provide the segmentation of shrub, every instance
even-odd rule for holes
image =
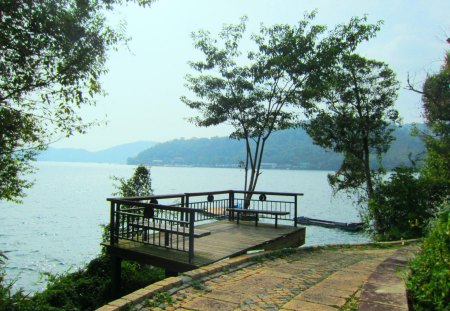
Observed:
[[[68,310],[92,310],[103,305],[112,299],[110,270],[111,268],[111,258],[107,255],[101,255],[92,260],[85,268],[72,273],[68,273],[60,275],[49,275],[49,283],[43,292],[35,294],[33,300],[40,306],[48,305],[54,308]],[[122,293],[127,294],[154,282],[164,278],[164,270],[150,266],[127,261],[122,261]]]
[[[411,270],[411,276],[407,282],[408,294],[412,310],[450,310],[450,206],[448,202],[436,220],[434,226],[429,234],[424,241],[422,251],[414,258],[410,264]]]
[[[376,186],[373,196],[369,202],[369,207],[367,213],[363,218],[368,222],[372,222],[376,240],[394,240],[424,237],[429,219],[436,213],[434,206],[441,200],[442,188],[440,184],[435,182],[416,173],[413,167],[399,167],[394,170],[389,179],[381,182]]]

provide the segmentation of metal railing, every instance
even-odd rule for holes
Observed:
[[[111,203],[110,226],[110,244],[115,245],[120,240],[127,240],[189,253],[189,263],[194,259],[194,240],[196,236],[194,227],[196,222],[207,221],[215,219],[225,219],[228,215],[227,208],[245,208],[261,210],[287,212],[277,219],[292,222],[296,228],[297,224],[298,196],[304,195],[300,193],[266,192],[256,191],[251,193],[244,191],[225,190],[225,191],[203,192],[152,196],[146,197],[112,198],[107,199]],[[273,219],[275,215],[261,213],[259,218]]]

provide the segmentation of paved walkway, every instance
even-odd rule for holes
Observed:
[[[176,285],[170,287],[153,289],[153,294],[147,294],[145,300],[134,306],[134,310],[341,310],[366,310],[407,310],[405,290],[401,272],[406,262],[418,248],[414,245],[400,246],[384,248],[367,246],[351,247],[330,247],[314,249],[305,249],[288,254],[278,253],[273,260],[259,257],[242,260],[234,259],[234,265],[217,264],[215,270],[206,268],[192,271],[169,281]],[[117,306],[125,300],[134,298],[126,296],[116,302]]]

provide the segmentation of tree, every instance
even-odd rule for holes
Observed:
[[[421,94],[424,108],[424,114],[428,128],[431,131],[427,133],[423,132],[419,134],[425,143],[427,149],[427,153],[422,171],[422,174],[432,182],[441,183],[447,190],[445,191],[448,196],[450,185],[450,86],[450,52],[447,51],[444,64],[438,73],[428,75],[423,85],[422,90],[417,89],[408,79],[408,88],[413,91]]]
[[[151,186],[151,182],[150,169],[143,165],[139,165],[135,170],[133,176],[128,179],[117,177],[112,177],[113,180],[118,182],[118,185],[114,185],[117,190],[113,195],[123,197],[140,197],[149,196],[153,194],[153,190]]]
[[[358,193],[358,202],[367,201],[373,196],[374,182],[381,171],[381,157],[388,150],[393,139],[391,133],[394,128],[389,126],[399,120],[398,112],[393,108],[397,95],[399,84],[393,71],[384,63],[367,59],[355,54],[348,54],[343,56],[330,74],[330,85],[328,90],[324,93],[323,104],[317,104],[308,109],[308,114],[312,119],[303,125],[316,144],[344,155],[344,159],[340,168],[335,174],[329,175],[329,182],[336,192],[342,190]],[[371,165],[371,156],[377,156],[380,167],[375,170]]]
[[[259,34],[253,34],[251,38],[256,48],[243,55],[239,48],[246,29],[246,20],[243,16],[239,25],[225,25],[219,35],[222,45],[206,31],[199,31],[193,34],[194,44],[205,56],[204,60],[190,63],[191,67],[198,72],[198,76],[186,75],[187,88],[197,95],[197,99],[180,98],[191,108],[199,111],[201,115],[191,119],[196,125],[206,127],[226,123],[233,127],[231,138],[244,140],[246,150],[244,188],[248,193],[246,199],[250,200],[260,175],[264,152],[267,141],[273,132],[291,127],[298,123],[298,113],[294,108],[307,103],[309,98],[318,95],[324,83],[323,75],[327,68],[343,50],[352,48],[348,38],[355,45],[371,36],[377,29],[378,25],[364,25],[365,19],[353,18],[348,25],[337,27],[335,32],[325,36],[326,27],[321,25],[311,25],[316,13],[305,14],[305,19],[295,26],[285,25],[277,25],[270,27],[262,26]],[[338,30],[347,27],[348,31],[345,36],[336,36]]]
[[[30,163],[39,151],[45,149],[49,142],[61,136],[70,136],[76,133],[83,133],[92,123],[83,122],[78,112],[82,106],[95,105],[95,96],[103,94],[99,79],[107,71],[105,67],[108,51],[121,42],[127,41],[123,31],[114,29],[106,23],[105,13],[124,1],[120,0],[26,0],[22,1],[0,0],[0,200],[20,201],[23,196],[23,189],[31,186],[31,182],[24,177],[33,170]],[[142,5],[150,4],[151,0],[135,0]]]

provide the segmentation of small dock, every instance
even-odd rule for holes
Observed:
[[[161,267],[170,267],[172,271],[181,272],[192,270],[229,257],[233,257],[244,254],[248,251],[262,249],[266,250],[289,247],[296,247],[304,244],[305,238],[305,227],[279,226],[275,231],[272,224],[263,223],[255,227],[253,222],[244,221],[239,224],[226,220],[222,220],[208,224],[202,225],[197,228],[207,230],[211,233],[195,240],[194,258],[190,264],[185,252],[179,251],[173,249],[143,244],[143,243],[126,240],[120,240],[112,247],[108,244],[104,244],[110,252],[121,257]]]
[[[302,246],[305,241],[305,228],[297,226],[298,196],[303,195],[298,193],[258,192],[251,193],[240,191],[227,190],[227,191],[192,193],[134,198],[110,198],[111,206],[110,233],[109,242],[103,244],[113,259],[112,280],[116,293],[120,287],[120,263],[122,259],[131,260],[164,268],[167,275],[173,275],[201,267],[226,258],[240,255],[252,250],[269,250]]]

